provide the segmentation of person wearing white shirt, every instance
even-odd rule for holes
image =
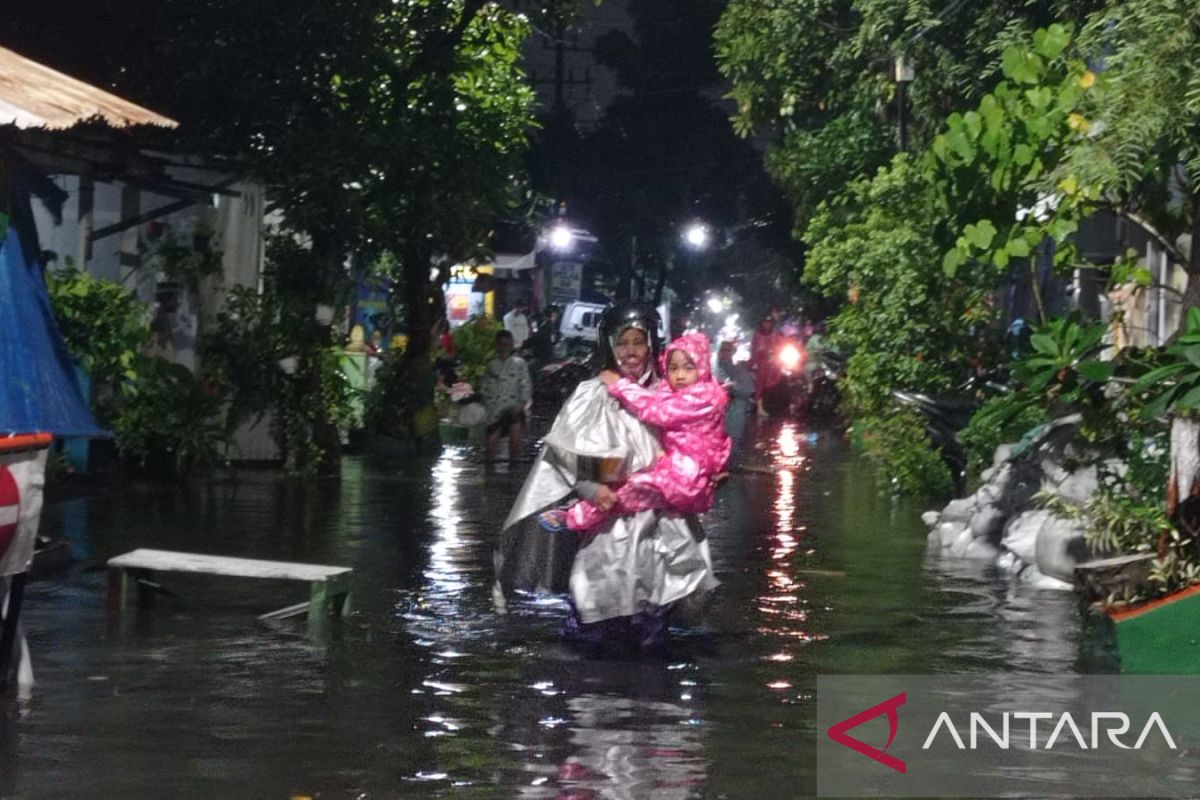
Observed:
[[[487,365],[482,377],[480,391],[487,411],[486,444],[486,460],[493,461],[500,436],[505,433],[508,438],[510,461],[517,461],[532,396],[532,385],[527,365],[523,359],[513,354],[513,337],[510,331],[502,330],[496,333],[496,355]]]
[[[525,309],[525,301],[519,300],[514,303],[513,309],[503,316],[503,327],[512,334],[514,349],[519,350],[530,335],[530,324]]]

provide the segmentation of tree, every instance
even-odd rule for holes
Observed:
[[[1200,246],[1185,251],[1175,245],[1180,234],[1190,234],[1193,242],[1200,241],[1200,64],[1200,9],[1189,3],[1135,0],[1109,4],[1087,22],[1082,31],[1082,45],[1097,63],[1097,84],[1081,111],[1080,122],[1088,134],[1073,146],[1053,176],[1054,182],[1099,196],[1103,205],[1145,227],[1176,262],[1184,266],[1189,277],[1183,300],[1184,309],[1200,306]]]
[[[129,4],[63,0],[47,10],[43,4],[22,3],[6,13],[6,40],[19,50],[165,112],[182,122],[178,134],[163,134],[163,145],[236,160],[266,180],[288,227],[311,242],[312,268],[334,289],[352,251],[390,249],[400,258],[414,349],[426,348],[432,289],[430,266],[435,255],[464,256],[484,246],[491,221],[521,181],[521,158],[531,123],[532,93],[519,66],[519,46],[528,29],[524,19],[484,0],[267,0],[251,4],[225,0],[169,0],[144,8]]]
[[[914,148],[920,150],[940,128],[946,115],[974,104],[1000,73],[999,55],[1006,45],[1030,35],[1033,29],[1059,19],[1077,18],[1100,4],[1094,0],[1047,0],[1015,4],[999,1],[967,6],[962,1],[897,3],[884,0],[789,0],[767,3],[756,0],[732,0],[716,29],[716,55],[722,72],[733,84],[729,95],[738,105],[732,122],[738,133],[768,137],[767,167],[795,208],[797,232],[801,236],[818,203],[852,180],[872,174],[895,152],[897,89],[890,76],[895,58],[902,56],[917,72],[905,98]]]

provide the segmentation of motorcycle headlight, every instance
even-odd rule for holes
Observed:
[[[798,368],[802,360],[802,354],[797,346],[793,344],[786,344],[780,350],[778,354],[778,359],[781,366],[786,370],[791,371]]]

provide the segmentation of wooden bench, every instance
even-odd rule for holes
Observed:
[[[307,581],[310,585],[309,602],[266,614],[262,618],[278,619],[308,611],[309,627],[314,628],[333,611],[343,616],[349,612],[349,578],[352,568],[228,557],[148,549],[138,549],[109,560],[109,608],[116,611],[126,608],[131,584],[135,583],[139,573],[164,572],[179,572],[266,579]]]

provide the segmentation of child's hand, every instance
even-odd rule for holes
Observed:
[[[616,383],[621,379],[617,372],[610,370],[604,370],[599,373],[599,379],[605,386],[610,386]]]
[[[605,511],[611,510],[616,503],[617,499],[615,492],[606,485],[601,484],[598,489],[592,501],[597,506]]]

